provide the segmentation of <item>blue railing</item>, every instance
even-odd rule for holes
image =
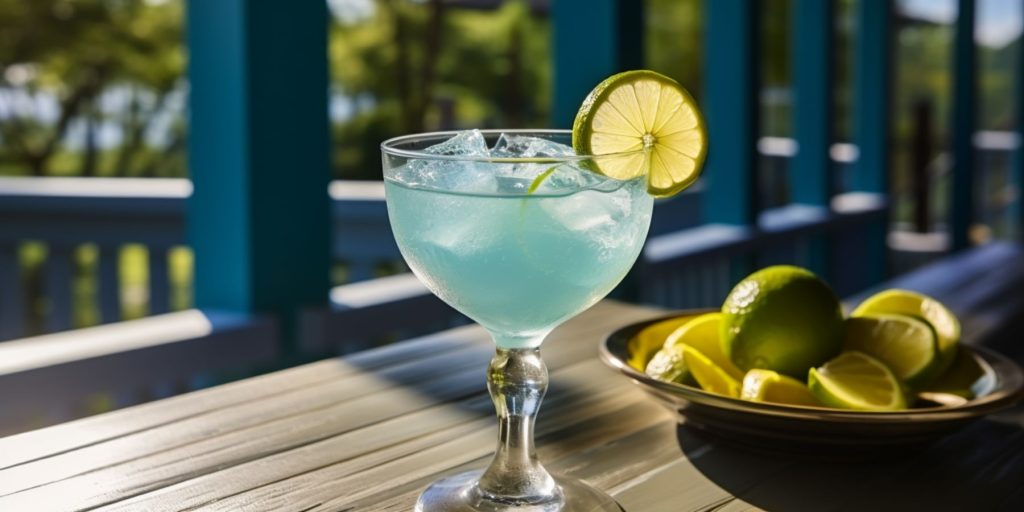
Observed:
[[[7,289],[21,290],[14,244],[41,238],[51,246],[42,287],[50,303],[46,328],[66,329],[71,245],[92,241],[100,247],[100,284],[100,301],[104,319],[116,319],[116,264],[104,261],[110,245],[140,240],[150,246],[151,313],[166,309],[160,282],[166,280],[166,247],[186,243],[196,252],[195,303],[199,308],[269,318],[281,356],[292,357],[304,347],[320,352],[366,346],[343,332],[353,325],[363,338],[380,337],[380,326],[397,318],[388,304],[419,310],[437,301],[406,275],[363,289],[337,290],[334,308],[328,302],[330,254],[362,261],[390,241],[380,199],[332,203],[323,192],[328,185],[327,12],[325,2],[299,2],[284,9],[272,2],[189,0],[190,166],[196,193],[144,200],[154,215],[147,220],[126,199],[106,214],[84,207],[35,233],[29,228],[46,224],[47,208],[32,199],[0,202],[0,208],[24,210],[0,229],[0,283],[0,328],[11,330],[26,313]],[[711,147],[702,191],[658,208],[689,213],[658,213],[639,265],[619,293],[624,297],[678,307],[718,303],[732,281],[755,266],[778,262],[800,263],[826,275],[842,294],[878,282],[889,269],[886,241],[889,224],[893,6],[891,0],[858,0],[855,11],[853,146],[858,156],[844,160],[849,187],[841,191],[833,184],[831,73],[834,0],[794,0],[794,85],[792,163],[780,168],[791,192],[791,204],[766,204],[758,170],[759,82],[757,42],[761,18],[760,2],[745,0],[705,1],[703,109],[707,115]],[[552,3],[554,79],[553,125],[565,126],[592,85],[616,71],[643,66],[644,2],[633,0],[559,0]],[[960,0],[956,26],[951,204],[948,247],[964,248],[975,212],[974,144],[975,89],[974,0]],[[118,236],[88,238],[89,223],[119,228]],[[1024,183],[1024,157],[1013,162],[1017,183]],[[1024,99],[1018,102],[1017,134],[1024,130]],[[89,199],[61,199],[68,213]],[[354,279],[372,275],[367,267],[353,264]],[[333,207],[337,224],[332,245],[329,213]]]

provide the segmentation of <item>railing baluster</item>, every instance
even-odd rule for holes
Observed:
[[[374,278],[374,272],[373,263],[361,259],[359,260],[351,261],[348,266],[348,277],[347,281],[350,283],[368,280]]]
[[[169,312],[169,302],[170,290],[169,281],[168,248],[160,246],[150,246],[148,250],[148,278],[149,300],[149,314],[157,314]]]
[[[121,320],[120,285],[119,273],[120,247],[115,245],[100,245],[98,252],[98,281],[99,291],[98,295],[101,323],[109,323]]]
[[[854,119],[854,142],[858,149],[858,157],[855,163],[852,184],[853,190],[887,195],[889,190],[890,123],[891,75],[891,34],[892,0],[859,0],[856,13],[857,24],[853,105],[857,105]],[[864,268],[869,284],[881,281],[887,275],[887,246],[888,216],[873,225],[866,227],[868,244],[864,249],[865,256],[857,259]]]
[[[0,244],[0,340],[15,338],[24,335],[25,325],[25,313],[24,304],[25,292],[21,275],[17,244]]]
[[[975,8],[975,0],[958,0],[958,9],[955,32],[954,50],[953,111],[951,122],[953,166],[952,170],[951,205],[951,244],[954,251],[969,247],[969,230],[974,214],[974,155],[973,140],[976,123],[977,76],[976,51],[974,38]]]
[[[73,247],[52,243],[48,247],[47,257],[44,266],[43,279],[46,296],[49,306],[46,321],[46,328],[50,333],[69,329],[72,324],[72,296],[71,292],[73,273]]]

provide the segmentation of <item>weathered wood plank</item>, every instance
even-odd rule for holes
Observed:
[[[481,450],[487,455],[493,448],[496,425],[492,417],[492,407],[482,390],[475,397],[455,405],[448,404],[424,410],[416,414],[398,417],[332,438],[314,447],[304,446],[292,451],[280,453],[252,464],[245,464],[189,481],[119,504],[110,510],[157,507],[161,504],[186,502],[191,506],[197,506],[211,500],[232,496],[233,504],[247,497],[236,497],[262,486],[274,486],[288,478],[310,479],[301,488],[323,486],[326,493],[339,491],[341,478],[354,475],[365,468],[415,455],[420,450],[449,443],[466,450]],[[542,416],[537,428],[542,432],[550,430],[549,425],[577,424],[589,418],[641,402],[634,389],[622,394],[621,382],[590,378],[599,362],[588,361],[558,371],[553,375],[552,396],[545,405],[551,412]],[[479,438],[474,443],[469,433],[457,438],[441,434],[447,430],[458,427],[468,419]],[[320,480],[309,474],[330,466],[331,478]],[[353,445],[359,445],[364,455],[358,458],[345,456],[354,449]],[[437,430],[426,430],[411,426],[419,422],[436,425]],[[378,482],[389,482],[392,477],[398,478],[399,469]],[[407,438],[393,436],[392,429],[406,432]],[[434,440],[426,446],[420,442],[424,434]],[[396,462],[395,468],[407,468],[412,466]]]
[[[117,411],[0,439],[0,469],[137,432],[226,407],[247,402],[254,396],[269,397],[325,381],[351,375],[360,370],[372,370],[392,364],[399,364],[431,354],[451,352],[486,340],[486,335],[474,327],[468,326],[396,345],[369,351],[347,358],[349,365],[335,358],[262,376],[170,398]]]
[[[493,349],[488,341],[479,340],[477,346],[411,361],[371,374],[357,373],[272,396],[258,398],[71,451],[12,467],[0,473],[0,495],[43,485],[13,496],[14,503],[58,494],[77,503],[89,503],[104,496],[80,492],[83,488],[124,487],[119,491],[124,498],[158,483],[162,485],[235,464],[324,437],[323,432],[286,437],[294,444],[275,444],[280,438],[279,432],[300,429],[334,410],[344,421],[331,425],[339,432],[395,417],[417,409],[468,394],[484,394],[483,371]],[[590,351],[595,347],[589,343],[555,343],[544,351],[550,366],[556,368],[584,358],[579,350]],[[607,331],[611,319],[605,315],[601,321],[583,323],[554,337],[592,338],[595,333]],[[240,444],[250,450],[230,450],[215,457],[202,457],[221,446],[235,446]],[[656,313],[649,310],[619,307],[620,311],[633,311],[634,315],[649,316]],[[255,445],[243,442],[249,438],[269,440]],[[135,475],[131,481],[124,481],[123,474]],[[187,458],[188,465],[172,463]],[[132,463],[119,467],[124,460]],[[163,450],[173,450],[168,456]]]
[[[191,453],[196,443],[205,448],[204,439],[219,438],[217,445],[223,446],[242,437],[255,435],[247,429],[283,418],[293,418],[295,422],[308,421],[317,414],[328,414],[327,408],[334,404],[343,404],[342,416],[346,424],[359,426],[361,420],[369,423],[415,410],[419,404],[428,405],[459,396],[470,382],[483,380],[485,364],[491,352],[481,347],[476,350],[437,356],[451,365],[448,374],[436,366],[421,366],[415,361],[396,368],[407,372],[394,372],[396,379],[371,374],[351,376],[267,399],[256,399],[240,405],[191,417],[187,419],[6,469],[0,478],[0,496],[7,495],[162,451],[173,450],[184,455]],[[262,429],[258,434],[271,435],[270,429]],[[38,487],[38,493],[49,493],[47,489]],[[191,471],[202,471],[202,467],[197,464]],[[434,371],[417,371],[425,367]]]

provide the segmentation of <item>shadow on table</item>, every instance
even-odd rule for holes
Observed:
[[[677,437],[680,447],[698,471],[741,502],[769,511],[847,510],[858,511],[918,510],[939,511],[1024,510],[1024,429],[1020,427],[1024,414],[1024,407],[1000,416],[1007,421],[982,420],[927,447],[876,455],[868,459],[851,456],[831,457],[826,452],[813,456],[753,451],[710,438],[707,433],[685,426],[679,426]]]

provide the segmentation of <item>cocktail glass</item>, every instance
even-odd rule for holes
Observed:
[[[395,238],[408,266],[434,294],[488,330],[498,348],[487,372],[487,383],[499,420],[499,437],[495,455],[488,468],[447,478],[430,485],[419,498],[416,511],[507,510],[539,511],[576,510],[622,510],[604,493],[580,481],[550,474],[537,459],[533,443],[535,419],[548,383],[548,373],[539,351],[543,339],[558,325],[601,300],[624,278],[639,254],[648,231],[653,203],[643,178],[629,181],[611,180],[589,170],[617,158],[636,158],[636,154],[591,156],[571,154],[571,132],[557,130],[505,131],[460,132],[476,142],[477,151],[456,147],[441,151],[426,149],[455,137],[455,131],[397,137],[382,143],[387,208]],[[481,153],[479,145],[496,143],[504,149]]]

